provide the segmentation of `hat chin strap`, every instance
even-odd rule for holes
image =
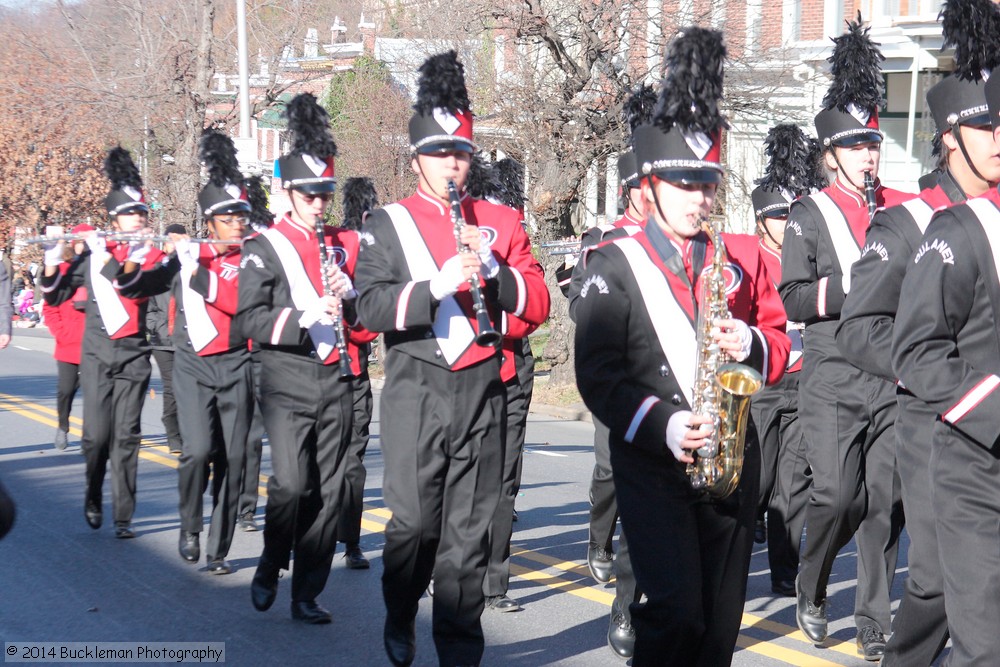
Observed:
[[[666,223],[667,218],[662,209],[652,180],[652,174],[648,174],[646,178],[650,187],[656,209],[663,221]]]
[[[993,185],[984,177],[983,177],[974,164],[968,153],[960,131],[960,126],[957,122],[950,125],[950,130],[958,145],[965,160],[973,174],[975,176],[989,185]]]
[[[776,247],[777,251],[782,249],[782,244],[778,242],[775,238],[771,233],[768,228],[765,221],[765,216],[758,216],[758,224],[767,236],[772,242]]]

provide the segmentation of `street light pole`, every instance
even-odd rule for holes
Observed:
[[[237,6],[238,48],[238,55],[240,115],[240,131],[239,136],[242,140],[251,138],[250,123],[249,76],[249,65],[246,18],[246,0],[236,0]]]

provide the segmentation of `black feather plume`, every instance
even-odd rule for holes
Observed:
[[[524,166],[513,158],[507,157],[496,162],[494,166],[501,193],[500,201],[505,205],[517,209],[523,208],[525,203],[524,184]]]
[[[723,93],[723,71],[726,54],[722,33],[718,31],[699,27],[687,27],[670,44],[666,57],[667,74],[652,121],[664,131],[669,131],[672,126],[677,125],[687,130],[710,134],[728,126],[720,111],[720,105]]]
[[[824,109],[836,109],[850,113],[849,107],[853,104],[870,114],[875,112],[882,103],[884,95],[884,82],[881,71],[881,65],[884,57],[869,35],[870,28],[863,28],[861,14],[859,10],[857,21],[847,21],[848,31],[832,40],[835,45],[833,53],[828,60],[831,64],[832,83],[823,100]]]
[[[229,136],[215,130],[207,130],[202,135],[199,147],[199,159],[207,170],[210,183],[221,188],[229,184],[239,184],[244,180],[239,168],[235,144]]]
[[[251,211],[249,215],[249,222],[252,227],[258,230],[269,227],[273,224],[274,217],[268,207],[268,195],[264,188],[262,178],[256,175],[246,179],[246,186],[248,198],[251,207]]]
[[[764,189],[776,191],[787,190],[795,199],[827,185],[820,170],[820,162],[821,154],[818,142],[809,138],[798,126],[791,124],[781,124],[770,129],[764,142],[765,153],[768,158],[764,176],[756,182]]]
[[[964,80],[982,81],[984,69],[988,72],[1000,68],[1000,7],[989,0],[946,0],[939,16],[942,26],[943,38],[943,48],[954,47],[955,75]]]
[[[364,177],[353,177],[347,179],[342,187],[343,207],[343,217],[341,226],[347,229],[360,230],[364,215],[379,206],[377,194],[374,184],[370,178]]]
[[[337,147],[329,129],[329,115],[311,93],[300,93],[287,104],[285,112],[292,141],[290,156],[310,155],[320,160],[337,156]]]
[[[104,171],[111,183],[113,191],[129,186],[141,191],[142,183],[141,175],[129,152],[120,146],[110,150],[104,162]]]
[[[417,97],[413,110],[422,115],[430,115],[435,108],[445,108],[451,112],[466,111],[471,108],[464,76],[464,66],[459,62],[455,50],[450,51],[429,57],[419,68],[419,75]]]
[[[471,196],[478,199],[494,198],[499,200],[500,188],[493,165],[487,162],[479,153],[473,155],[465,185],[466,192]]]
[[[648,84],[644,84],[633,91],[625,101],[623,108],[623,117],[632,132],[640,125],[650,122],[657,104],[658,97],[653,87]]]

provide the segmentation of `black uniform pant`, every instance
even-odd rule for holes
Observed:
[[[637,632],[633,666],[724,667],[730,664],[741,624],[752,547],[759,481],[759,455],[754,430],[748,430],[741,482],[734,493],[722,501],[711,501],[706,494],[693,491],[683,466],[669,454],[654,455],[632,444],[617,442],[611,444],[611,461],[623,529],[628,538],[637,585],[647,597],[645,602],[632,604],[632,622]]]
[[[213,504],[208,539],[203,548],[208,560],[226,557],[231,545],[236,523],[242,471],[252,404],[252,381],[249,354],[245,349],[203,357],[183,350],[176,352],[174,378],[184,446],[178,471],[179,507],[182,530],[199,534],[203,528],[203,497],[208,485],[210,467],[211,472]]]
[[[81,447],[86,460],[86,499],[100,506],[104,479],[109,461],[111,466],[113,518],[115,522],[130,522],[135,510],[136,478],[141,429],[141,411],[151,372],[148,345],[144,338],[136,336],[113,340],[87,331],[83,339],[80,372],[80,380],[83,391],[83,423]]]
[[[251,362],[253,386],[253,408],[242,471],[242,481],[238,512],[239,516],[252,515],[256,512],[258,500],[260,479],[260,472],[263,448],[263,439],[265,434],[260,405],[260,365],[259,352],[253,351],[251,355]]]
[[[906,526],[910,541],[908,553],[908,576],[903,597],[892,623],[892,630],[882,662],[884,667],[907,667],[913,665],[930,665],[943,649],[948,637],[948,627],[935,517],[938,509],[932,501],[930,463],[936,413],[922,401],[900,389],[897,396],[898,410],[896,425],[896,457],[902,488],[902,496],[907,518]]]
[[[373,398],[371,383],[366,369],[359,376],[352,378],[353,424],[350,444],[347,451],[343,499],[338,534],[338,541],[348,544],[358,544],[360,536],[366,477],[364,458],[369,441],[369,431],[372,418]]]
[[[79,365],[63,361],[57,361],[57,415],[58,427],[61,431],[68,432],[70,427],[69,421],[73,402],[79,387]]]
[[[278,351],[261,350],[261,410],[271,449],[272,473],[268,480],[262,566],[289,569],[291,554],[294,549],[295,565],[292,577],[292,601],[312,601],[322,592],[328,578],[336,545],[336,534],[344,482],[345,458],[351,435],[352,395],[350,383],[340,381],[336,364],[322,365],[309,358]]]
[[[434,573],[433,634],[441,666],[479,664],[485,646],[480,620],[484,607],[483,583],[488,555],[489,525],[495,511],[500,492],[506,431],[504,386],[499,377],[499,362],[494,358],[455,372],[390,349],[386,357],[386,384],[381,395],[382,449],[385,461],[384,496],[392,515],[385,532],[383,591],[389,621],[397,627],[408,627],[414,620],[420,598]]]
[[[159,369],[162,385],[162,396],[163,404],[161,420],[164,426],[168,442],[172,449],[182,444],[182,437],[178,420],[178,413],[173,384],[174,351],[169,349],[153,349],[152,353]]]
[[[760,444],[762,462],[758,514],[763,510],[767,510],[768,557],[772,583],[776,584],[794,581],[798,571],[799,553],[811,480],[805,456],[801,425],[798,416],[799,372],[786,374],[777,384],[766,387],[751,400],[751,412]]]
[[[595,466],[593,470],[590,488],[589,546],[602,547],[610,553],[612,549],[612,543],[619,516],[612,471],[609,438],[609,429],[597,419],[592,418],[595,429],[594,442]],[[623,531],[619,536],[619,547],[615,562],[615,597],[612,607],[611,616],[613,620],[620,613],[626,621],[631,622],[631,604],[639,601],[641,594],[637,587],[630,556],[630,551]]]
[[[812,489],[806,513],[807,538],[801,554],[800,585],[812,602],[825,600],[828,580],[837,553],[855,534],[858,548],[858,582],[855,606],[855,621],[858,628],[875,623],[883,632],[888,631],[891,617],[889,592],[896,565],[899,533],[902,527],[902,507],[898,475],[895,470],[895,390],[890,383],[858,370],[841,357],[832,337],[822,332],[808,331],[800,381],[800,419],[806,442],[806,457],[812,472]]]
[[[530,352],[527,337],[518,343],[527,346],[527,354],[515,353],[516,376],[506,383],[507,417],[507,430],[501,486],[499,501],[490,526],[490,549],[484,585],[484,595],[489,596],[505,595],[509,588],[510,544],[513,528],[513,513],[516,499],[520,486],[526,425],[533,388],[534,359]]]

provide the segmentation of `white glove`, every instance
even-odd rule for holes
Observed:
[[[151,248],[146,242],[132,242],[129,247],[129,253],[127,257],[127,262],[131,262],[139,265],[143,264]]]
[[[332,320],[327,310],[327,297],[318,297],[303,313],[299,319],[299,326],[304,329],[308,329],[317,323],[331,324]]]
[[[336,279],[340,282],[339,287],[335,289],[335,295],[342,300],[349,300],[357,297],[358,293],[354,287],[350,276],[345,272],[341,271]]]
[[[846,296],[850,291],[850,274],[843,274],[842,277],[842,288]]]
[[[104,238],[97,234],[94,234],[86,238],[86,244],[95,258],[104,257],[107,253],[107,245]]]
[[[666,444],[668,448],[679,462],[686,451],[680,445],[687,431],[690,430],[689,421],[693,413],[688,410],[682,410],[675,413],[669,418],[665,436]]]
[[[439,301],[458,292],[459,288],[466,280],[463,272],[461,255],[455,255],[446,261],[438,273],[430,281],[430,291],[433,297]]]
[[[741,347],[739,353],[733,355],[735,362],[743,362],[750,354],[753,341],[753,335],[749,326],[741,320],[735,320],[737,326],[733,328],[733,332],[739,334]]]
[[[44,265],[47,267],[57,267],[62,263],[64,254],[65,243],[54,241],[43,243],[44,255]]]
[[[182,268],[189,270],[193,269],[197,267],[200,254],[200,246],[185,239],[181,239],[175,242],[175,249]]]
[[[496,277],[499,273],[500,267],[493,253],[488,246],[485,246],[480,250],[479,255],[481,262],[481,276],[485,279],[491,279]]]

